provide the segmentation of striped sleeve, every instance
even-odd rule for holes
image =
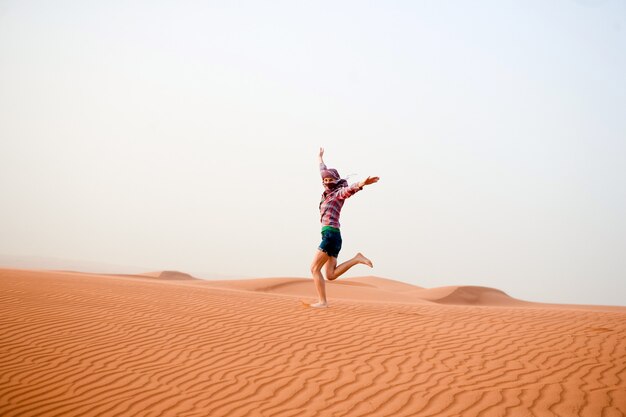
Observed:
[[[350,185],[351,186],[341,188],[337,193],[337,198],[340,199],[346,199],[353,195],[362,189],[362,187],[359,187],[358,183],[354,183]]]

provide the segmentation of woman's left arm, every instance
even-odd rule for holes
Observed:
[[[348,187],[344,187],[339,190],[336,195],[338,199],[346,199],[353,195],[362,189],[365,185],[369,185],[378,182],[379,177],[369,177],[357,183],[354,183]]]
[[[369,177],[369,175],[366,179],[359,182],[359,188],[362,188],[367,185],[373,184],[379,181],[379,177]]]

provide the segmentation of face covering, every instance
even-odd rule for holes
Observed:
[[[332,191],[336,189],[338,185],[337,181],[330,183],[323,183],[324,187],[326,191]]]

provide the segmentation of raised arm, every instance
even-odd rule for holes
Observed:
[[[327,167],[323,159],[324,152],[324,148],[320,147],[319,156],[318,154],[319,166],[320,172],[327,169]]]

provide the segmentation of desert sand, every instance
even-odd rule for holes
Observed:
[[[346,278],[327,284],[330,309],[303,308],[299,299],[315,300],[313,281],[303,278],[276,278],[230,281],[205,281],[172,270],[138,275],[102,275],[73,272],[0,269],[0,416],[14,416],[330,416],[567,416],[609,417],[626,415],[626,307],[548,305],[513,299],[498,289],[475,287],[447,287],[427,289],[377,277]]]

